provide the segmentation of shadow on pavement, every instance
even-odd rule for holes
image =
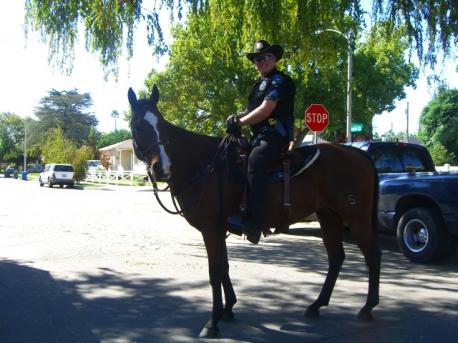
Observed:
[[[330,306],[322,310],[322,317],[316,320],[304,319],[302,313],[318,294],[327,269],[327,258],[321,240],[285,239],[280,236],[263,240],[259,246],[237,241],[229,242],[229,257],[231,262],[250,261],[255,263],[243,267],[253,268],[253,281],[256,277],[256,269],[265,264],[273,264],[303,272],[312,272],[319,276],[312,280],[292,281],[274,274],[271,279],[258,284],[238,285],[234,282],[239,301],[235,308],[236,318],[233,322],[221,322],[221,342],[380,342],[453,341],[458,333],[458,303],[438,303],[436,308],[426,307],[420,296],[414,301],[384,292],[384,285],[412,287],[412,293],[420,283],[422,290],[451,291],[458,289],[457,254],[444,264],[432,266],[416,265],[406,261],[399,252],[391,250],[392,241],[381,242],[383,252],[381,303],[374,311],[375,320],[367,323],[358,322],[354,317],[365,300],[367,286],[350,289],[337,282],[338,296],[332,299]],[[148,278],[101,268],[96,275],[82,274],[71,280],[54,280],[49,272],[29,267],[13,261],[0,261],[0,343],[23,342],[194,342],[208,316],[211,305],[211,294],[205,272],[201,281],[174,280],[157,277]],[[367,283],[366,267],[359,249],[346,238],[345,249],[347,257],[339,279]],[[180,292],[195,289],[205,290],[206,297],[176,295]],[[438,277],[456,275],[455,283],[445,286],[437,282]],[[177,243],[177,253],[187,254]],[[204,256],[203,243],[200,248]],[[410,284],[414,277],[415,285]]]
[[[0,343],[21,342],[27,343],[32,342],[100,342],[100,340],[92,334],[84,319],[75,309],[70,300],[60,289],[56,282],[47,271],[29,267],[10,260],[1,260],[0,265]]]

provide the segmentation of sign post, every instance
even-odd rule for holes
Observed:
[[[323,131],[329,124],[329,113],[325,107],[321,104],[311,104],[305,111],[304,117],[305,123],[310,130],[314,132],[314,143],[317,144],[317,133]]]

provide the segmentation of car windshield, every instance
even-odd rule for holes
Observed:
[[[69,165],[56,165],[54,169],[54,171],[67,172],[73,172],[73,167]]]

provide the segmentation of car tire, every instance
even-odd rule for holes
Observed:
[[[48,180],[47,184],[49,188],[52,188],[53,186],[53,184],[50,178],[48,178]]]
[[[40,187],[43,187],[44,183],[42,181],[40,176],[39,179],[39,183]]]
[[[430,208],[412,208],[403,213],[399,221],[397,228],[397,239],[399,247],[403,254],[411,261],[417,263],[425,263],[438,262],[451,256],[455,249],[455,244],[445,226],[441,216],[438,211]]]

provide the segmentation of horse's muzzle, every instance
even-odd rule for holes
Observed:
[[[170,179],[170,170],[165,170],[165,169],[162,163],[161,159],[155,156],[151,162],[151,168],[155,178],[158,181],[166,181]]]

